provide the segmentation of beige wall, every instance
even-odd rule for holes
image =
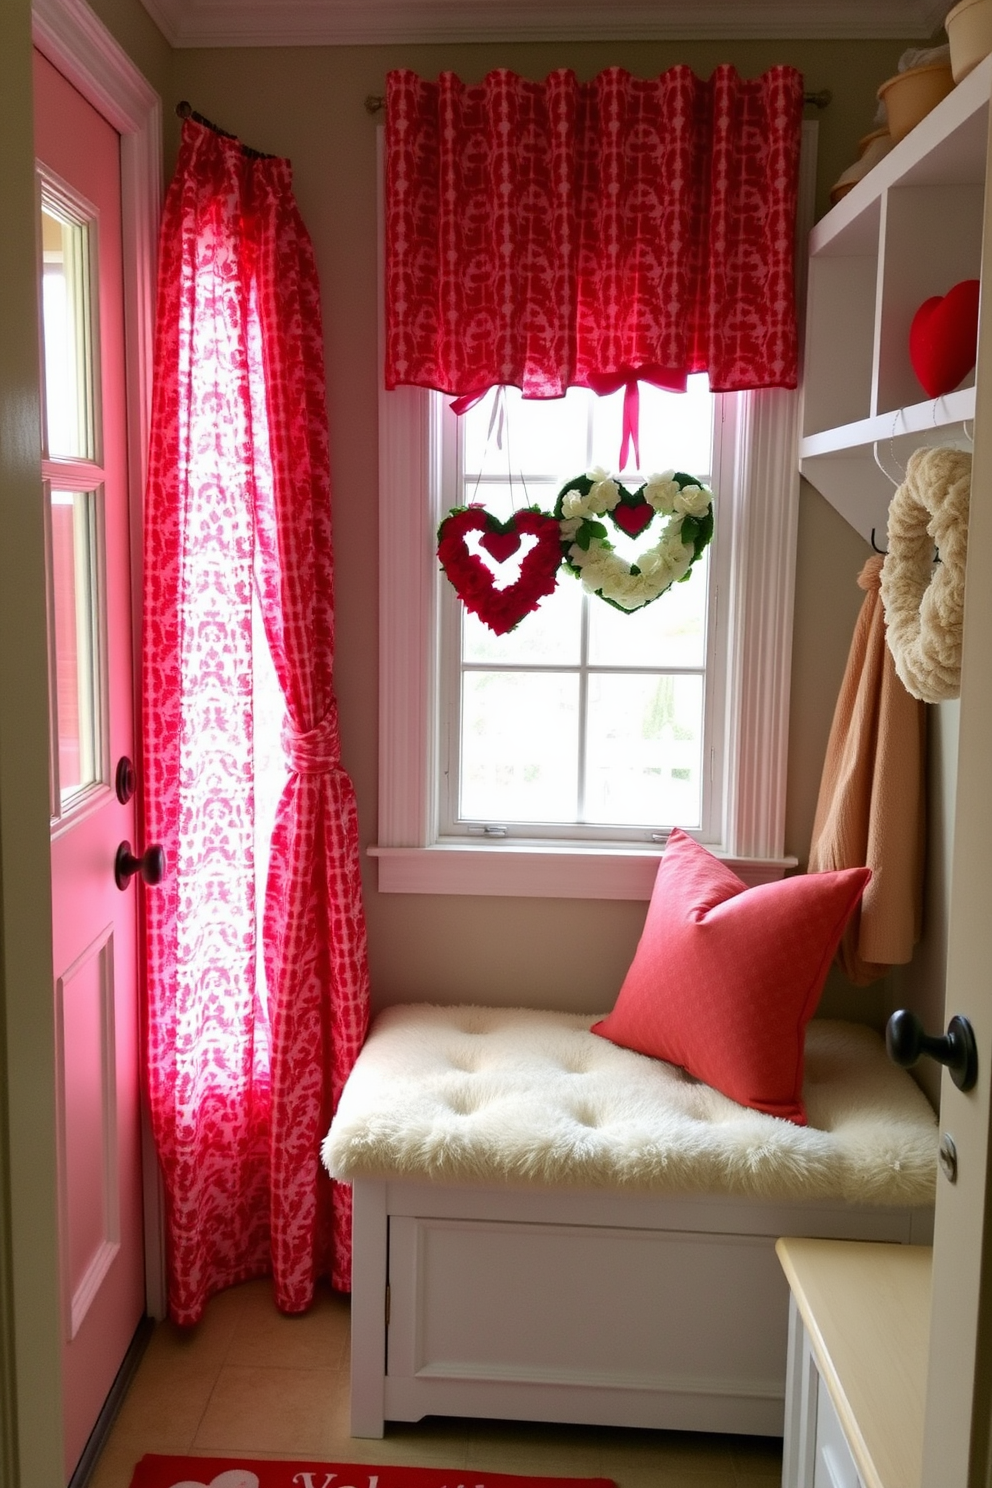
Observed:
[[[821,118],[818,197],[823,208],[830,184],[856,154],[856,140],[872,126],[877,84],[892,72],[903,46],[891,43],[819,43],[570,44],[180,51],[174,61],[175,93],[250,145],[291,157],[299,204],[315,242],[324,302],[334,489],[339,644],[337,677],[345,758],[357,787],[363,845],[375,840],[377,779],[376,412],[377,395],[375,146],[376,122],[363,108],[365,95],[383,93],[387,69],[406,65],[429,77],[448,67],[470,81],[501,64],[538,78],[557,66],[570,66],[585,77],[616,63],[648,77],[680,61],[706,75],[718,61],[731,60],[748,76],[780,61],[799,66],[811,88],[830,88],[835,98]],[[378,895],[374,864],[364,861],[375,1004],[408,999],[472,999],[592,1010],[611,1005],[643,923],[643,904]],[[861,539],[808,487],[802,497],[787,849],[805,858],[827,730],[860,598],[855,579],[865,552]],[[878,1021],[884,1012],[876,993],[846,999],[846,983],[835,982],[824,1005]]]
[[[89,6],[153,87],[165,101],[169,96],[173,51],[139,0],[88,0]]]

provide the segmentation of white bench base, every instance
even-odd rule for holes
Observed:
[[[780,1234],[931,1244],[933,1209],[857,1206],[828,1200],[790,1204],[705,1195],[676,1196],[449,1185],[398,1180],[355,1179],[352,1326],[352,1435],[381,1438],[386,1420],[411,1421],[432,1414],[774,1435],[783,1432],[789,1293],[773,1247]]]

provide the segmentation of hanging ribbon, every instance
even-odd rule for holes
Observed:
[[[474,392],[463,394],[454,399],[450,405],[451,411],[460,416],[472,409],[485,398],[494,386],[499,386],[494,384],[485,387]]]
[[[495,394],[486,441],[485,452],[487,452],[495,429],[496,435],[496,447],[501,451],[503,447],[503,436],[506,425],[506,385],[498,384],[495,388]],[[460,396],[449,405],[452,412],[459,417],[478,405],[494,388],[486,388],[481,391]]]
[[[608,396],[624,388],[622,432],[618,468],[620,474],[625,470],[632,454],[635,470],[640,464],[639,432],[640,397],[639,382],[644,381],[663,390],[682,393],[686,391],[687,381],[684,373],[653,364],[637,368],[625,367],[612,373],[588,374],[587,386],[599,396]]]
[[[686,375],[679,371],[650,364],[639,368],[623,367],[614,372],[588,375],[586,384],[598,397],[608,396],[623,388],[624,392],[621,443],[617,471],[623,473],[632,455],[635,469],[640,465],[639,430],[640,401],[639,382],[646,382],[665,391],[684,393],[687,387]],[[497,396],[494,401],[487,439],[487,448],[495,427],[497,448],[501,449],[505,418],[504,387],[497,384]],[[487,388],[457,397],[449,406],[458,417],[479,404],[492,389]]]

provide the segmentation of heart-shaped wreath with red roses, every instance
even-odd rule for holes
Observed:
[[[499,636],[508,633],[554,589],[562,559],[560,527],[556,519],[536,506],[518,511],[503,523],[479,505],[454,509],[441,523],[438,534],[438,558],[446,574],[466,608],[477,616]],[[470,532],[481,533],[479,543],[500,566],[518,552],[524,535],[534,539],[520,562],[519,574],[514,582],[498,588],[495,575],[477,554],[470,551],[465,539]]]
[[[713,536],[712,492],[689,475],[671,471],[653,477],[632,492],[599,468],[568,481],[560,490],[553,515],[536,506],[520,510],[502,522],[479,504],[453,509],[439,526],[437,551],[441,566],[465,606],[498,635],[507,634],[554,589],[561,565],[579,577],[587,590],[627,614],[652,602],[676,582],[684,582]],[[608,517],[618,531],[636,539],[660,517],[663,525],[654,542],[629,562],[617,555],[600,516]],[[514,581],[498,586],[496,574],[467,543],[471,533],[479,533],[478,544],[500,567],[518,554],[524,537],[530,539]]]

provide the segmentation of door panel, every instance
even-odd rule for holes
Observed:
[[[120,1248],[120,1214],[116,1159],[117,1133],[116,1047],[113,963],[116,949],[112,927],[108,927],[56,981],[56,1025],[59,1066],[58,1111],[61,1241],[65,1330],[70,1341],[75,1338]]]
[[[124,839],[134,843],[134,804],[120,802],[112,785],[117,759],[134,755],[130,576],[119,151],[119,136],[46,60],[35,54],[35,124],[39,177],[46,441],[43,460],[49,539],[49,638],[52,727],[52,854],[60,1228],[63,1310],[63,1388],[66,1478],[72,1474],[144,1311],[137,978],[136,884],[118,891],[113,872],[116,847]]]

